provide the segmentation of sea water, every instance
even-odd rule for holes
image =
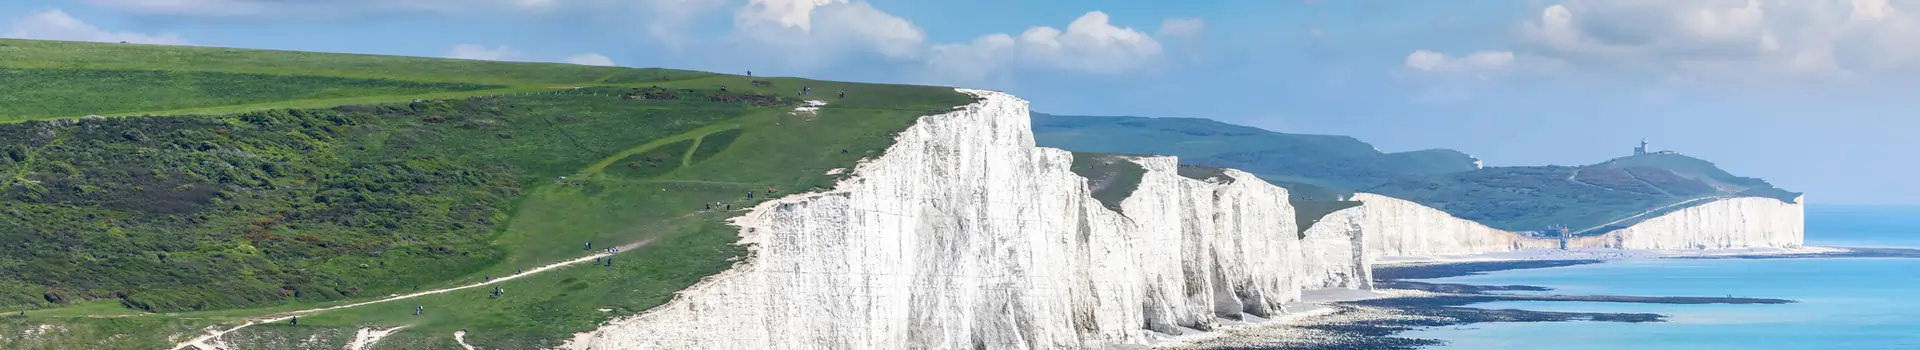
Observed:
[[[1920,259],[1834,258],[1828,259],[1623,261],[1560,268],[1502,271],[1483,275],[1436,279],[1442,282],[1497,285],[1522,284],[1552,287],[1557,290],[1544,293],[1655,296],[1725,296],[1792,299],[1799,303],[1772,305],[1684,305],[1580,302],[1497,302],[1471,305],[1478,308],[1552,311],[1657,313],[1670,316],[1667,322],[1649,323],[1579,322],[1539,323],[1486,323],[1425,329],[1399,335],[1448,341],[1447,349],[1920,349]],[[1818,246],[1889,247],[1920,248],[1920,207],[1808,207],[1807,212],[1807,244]]]

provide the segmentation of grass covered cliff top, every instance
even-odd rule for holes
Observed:
[[[454,330],[468,330],[467,343],[489,348],[541,348],[610,319],[656,306],[699,279],[725,269],[743,252],[725,219],[764,199],[831,186],[839,176],[827,172],[882,153],[916,118],[975,101],[951,88],[752,77],[669,70],[151,45],[0,40],[0,126],[0,204],[0,284],[0,334],[59,329],[36,337],[0,337],[0,348],[167,348],[167,338],[249,317],[480,281],[622,244],[645,244],[616,255],[611,265],[573,265],[504,283],[507,296],[489,299],[482,288],[304,315],[299,326],[259,326],[233,334],[259,345],[343,347],[357,326],[409,326],[382,343],[397,348],[447,348]],[[796,112],[803,99],[828,103],[815,112]],[[412,316],[416,304],[429,312]]]
[[[1667,152],[1628,156],[1586,166],[1479,167],[1478,161],[1461,152],[1439,149],[1386,154],[1359,140],[1344,136],[1289,134],[1195,118],[1160,118],[1065,116],[1034,113],[1035,140],[1042,146],[1085,152],[1165,154],[1181,157],[1182,163],[1243,169],[1287,189],[1295,202],[1338,201],[1358,191],[1406,199],[1497,228],[1516,231],[1542,230],[1561,225],[1586,234],[1597,234],[1714,199],[1740,197],[1766,197],[1792,202],[1801,194],[1777,188],[1763,180],[1732,175],[1705,160]]]

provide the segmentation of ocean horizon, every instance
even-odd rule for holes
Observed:
[[[1894,258],[1817,258],[1789,259],[1633,260],[1555,268],[1499,271],[1481,275],[1436,279],[1424,281],[1484,285],[1530,285],[1550,287],[1552,291],[1528,293],[1609,295],[1780,298],[1798,302],[1774,305],[1691,305],[1584,302],[1498,302],[1469,305],[1474,308],[1580,312],[1655,313],[1669,316],[1665,323],[1570,322],[1484,323],[1430,328],[1400,333],[1401,337],[1439,339],[1449,343],[1434,349],[1724,349],[1920,349],[1920,303],[1912,293],[1920,289],[1920,259]],[[1920,206],[1813,206],[1807,207],[1807,244],[1811,246],[1920,248]]]

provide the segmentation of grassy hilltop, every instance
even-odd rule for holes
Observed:
[[[1451,150],[1441,149],[1394,153],[1382,153],[1369,144],[1347,136],[1288,134],[1195,118],[1164,118],[1065,116],[1034,113],[1032,117],[1037,143],[1041,146],[1088,152],[1140,154],[1166,154],[1178,156],[1186,163],[1241,169],[1278,183],[1307,184],[1319,187],[1352,189],[1370,187],[1406,178],[1471,170],[1476,169],[1476,160],[1466,154]]]
[[[485,287],[301,316],[299,325],[259,325],[233,334],[253,347],[342,347],[358,326],[408,326],[382,343],[381,348],[449,348],[453,330],[468,330],[466,342],[491,349],[548,346],[610,318],[651,308],[743,254],[725,219],[768,197],[831,186],[839,176],[826,173],[881,153],[917,117],[974,101],[950,88],[759,78],[686,71],[174,46],[0,40],[0,141],[0,258],[0,335],[0,348],[164,348],[197,329],[274,312],[338,304],[422,289],[466,284],[588,254],[583,242],[600,248],[648,241],[607,265],[582,264],[506,282],[504,298],[490,299]],[[802,98],[828,102],[816,113],[793,113]],[[795,96],[802,86],[814,89],[812,96]],[[716,201],[736,211],[706,209]],[[412,316],[414,305],[426,306],[426,315]]]
[[[1518,231],[1541,230],[1560,225],[1587,234],[1601,233],[1712,199],[1734,197],[1765,197],[1791,201],[1800,194],[1776,188],[1761,179],[1734,176],[1706,161],[1678,154],[1658,153],[1625,157],[1587,166],[1480,167],[1465,153],[1442,149],[1384,154],[1365,143],[1347,136],[1288,134],[1194,118],[1161,118],[1033,115],[1037,144],[1080,152],[1146,153],[1180,156],[1183,163],[1243,169],[1289,189],[1296,202],[1316,213],[1352,205],[1330,200],[1359,190],[1413,201],[1497,228]]]

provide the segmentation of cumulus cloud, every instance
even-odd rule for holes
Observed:
[[[838,55],[864,53],[877,54],[890,59],[910,59],[918,57],[924,48],[925,34],[923,30],[909,21],[887,13],[862,2],[850,2],[843,0],[751,0],[735,13],[736,31],[758,44],[773,47],[790,54],[807,54],[819,59],[828,59]]]
[[[115,42],[174,45],[185,45],[189,42],[179,36],[168,34],[150,34],[134,32],[118,32],[102,29],[88,24],[61,10],[55,9],[34,13],[13,21],[4,36],[12,38],[75,41]]]
[[[1514,53],[1507,51],[1487,51],[1475,52],[1462,57],[1451,57],[1442,53],[1425,50],[1417,50],[1406,57],[1404,61],[1404,67],[1415,70],[1434,72],[1486,72],[1504,69],[1514,63]]]
[[[522,59],[521,53],[509,47],[504,45],[491,48],[481,45],[471,44],[461,44],[453,47],[446,53],[442,56],[447,58],[498,61],[516,61]]]
[[[1116,26],[1110,23],[1108,14],[1094,10],[1074,20],[1063,30],[1045,26],[1032,27],[1018,35],[996,34],[984,36],[967,43],[937,45],[931,48],[932,56],[928,63],[937,69],[958,79],[975,80],[1010,69],[1031,68],[1051,69],[1096,74],[1117,74],[1141,68],[1157,59],[1162,53],[1162,44],[1151,36],[1128,27]]]
[[[695,55],[741,64],[778,65],[802,71],[855,61],[923,65],[937,76],[978,76],[1007,73],[1018,69],[1048,69],[1097,74],[1116,74],[1136,70],[1158,60],[1165,48],[1159,40],[1196,37],[1205,30],[1205,21],[1195,18],[1168,18],[1151,33],[1111,23],[1106,13],[1090,11],[1062,28],[1039,26],[1021,32],[984,35],[968,42],[931,44],[923,28],[861,0],[343,0],[324,1],[252,0],[81,0],[93,4],[139,14],[210,17],[229,16],[335,16],[377,12],[566,14],[616,20],[624,29],[645,35],[677,54],[693,47]],[[732,32],[713,38],[690,38],[688,25],[708,12],[725,8],[734,3]],[[448,57],[512,61],[541,60],[503,46],[461,45],[444,54]],[[605,63],[600,60],[580,61],[562,58],[555,61]]]
[[[1920,45],[1913,45],[1913,38],[1920,37],[1920,24],[1908,10],[1920,5],[1920,0],[1715,0],[1681,1],[1665,0],[1574,0],[1542,8],[1538,15],[1518,25],[1516,50],[1528,55],[1589,67],[1649,70],[1679,74],[1727,77],[1771,77],[1794,76],[1846,77],[1870,72],[1913,71],[1920,62]]]
[[[595,53],[580,53],[556,59],[551,56],[544,58],[529,54],[505,45],[489,47],[484,45],[474,44],[459,44],[449,49],[442,57],[458,59],[525,62],[547,62],[597,66],[615,66],[614,62],[609,57]]]
[[[1205,30],[1205,24],[1204,20],[1196,18],[1169,18],[1162,21],[1161,26],[1156,35],[1160,37],[1190,37],[1198,35]]]
[[[563,62],[580,65],[601,66],[615,66],[610,58],[603,55],[592,53],[583,53],[568,57]]]

